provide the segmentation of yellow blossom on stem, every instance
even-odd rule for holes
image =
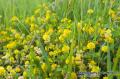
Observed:
[[[65,39],[63,35],[60,35],[59,38],[60,42],[64,42],[64,38]]]
[[[92,61],[91,59],[90,64],[95,65],[96,65],[96,63],[93,59]]]
[[[43,40],[47,42],[51,41],[50,40],[50,35],[45,33],[43,36]]]
[[[55,69],[57,66],[57,64],[52,64],[51,66],[52,70],[56,70]]]
[[[27,73],[25,70],[23,73],[23,77],[26,78],[28,74]]]
[[[105,32],[105,38],[108,38],[112,36],[111,30],[109,29],[108,28]]]
[[[9,59],[11,63],[15,63],[15,61],[14,57],[10,57]]]
[[[65,63],[68,64],[73,64],[74,62],[74,58],[73,55],[70,59],[70,57],[66,58]]]
[[[15,70],[13,68],[11,71],[10,69],[10,74],[13,76],[17,75],[16,74]]]
[[[103,79],[108,79],[108,77],[103,77]]]
[[[35,16],[34,15],[30,17],[30,21],[31,23],[35,22]]]
[[[8,43],[6,47],[9,49],[11,49],[15,47],[16,46],[16,42],[14,41],[9,43]]]
[[[95,44],[93,42],[89,42],[87,45],[87,48],[90,49],[94,49],[95,48]]]
[[[39,8],[35,10],[34,13],[36,15],[38,15],[40,12],[40,8]]]
[[[99,72],[100,70],[99,66],[93,66],[91,72]]]
[[[62,50],[64,52],[69,52],[70,48],[68,45],[63,45]]]
[[[106,52],[108,52],[108,46],[102,46],[101,51]]]
[[[82,60],[81,57],[81,55],[77,55],[74,59],[75,63],[78,65],[80,65]]]
[[[16,67],[15,70],[15,71],[19,73],[21,71],[20,67]]]
[[[88,9],[87,13],[89,14],[93,14],[94,10],[92,9]]]
[[[46,63],[42,63],[41,68],[43,71],[44,72],[46,72],[47,68]]]
[[[52,34],[54,30],[52,29],[54,28],[49,28],[48,32],[46,33],[48,34]]]
[[[36,67],[33,69],[33,72],[36,76],[38,73],[38,68]]]
[[[8,71],[12,70],[12,66],[8,65],[6,69],[8,70],[6,71]]]
[[[93,60],[91,60],[88,64],[89,68],[91,68],[96,65],[96,62]]]
[[[21,37],[19,33],[15,33],[15,38],[19,39]]]
[[[116,18],[116,14],[114,10],[110,9],[108,15],[109,13],[109,17],[110,15],[114,20]]]
[[[5,71],[4,67],[0,66],[0,76],[3,76],[5,74],[6,70]]]
[[[91,34],[95,33],[94,32],[94,28],[93,27],[89,27],[88,29],[88,33]]]
[[[64,29],[63,34],[64,37],[67,37],[71,32],[72,31],[68,29]]]
[[[114,41],[115,40],[111,37],[107,37],[106,39],[105,37],[105,41],[109,43],[113,43]]]
[[[17,16],[13,16],[11,19],[11,21],[16,22],[14,21],[18,21],[18,17]]]
[[[25,20],[26,25],[27,24],[28,24],[32,23],[30,21],[30,17],[27,17]]]
[[[77,74],[74,72],[72,72],[71,75],[71,79],[77,79]]]

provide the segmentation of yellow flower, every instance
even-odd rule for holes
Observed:
[[[93,66],[91,72],[99,72],[100,70],[99,66]]]
[[[25,61],[25,65],[29,65],[29,61]]]
[[[15,71],[19,73],[21,71],[20,67],[16,67],[15,70]]]
[[[50,35],[45,33],[43,36],[43,40],[46,42],[49,42],[50,40]]]
[[[59,36],[59,38],[60,42],[64,42],[64,38],[63,34]]]
[[[96,65],[96,62],[93,60],[91,60],[88,64],[89,68],[91,68]]]
[[[52,64],[51,66],[52,70],[56,70],[55,69],[57,66],[57,64]]]
[[[24,70],[23,75],[26,79],[27,75],[27,72],[25,71]]]
[[[110,15],[115,13],[114,10],[110,9],[108,13]]]
[[[94,32],[94,28],[93,27],[89,27],[88,29],[88,33],[91,34],[95,33]]]
[[[18,21],[18,17],[17,16],[13,16],[11,19],[11,21],[16,22],[14,21]]]
[[[73,55],[70,59],[70,57],[66,58],[65,63],[68,64],[73,64],[74,62],[74,58]]]
[[[10,69],[10,74],[13,76],[17,75],[16,74],[15,70],[13,68],[11,71]]]
[[[65,18],[64,18],[60,21],[63,22],[65,22],[69,19]]]
[[[114,10],[110,9],[108,15],[109,13],[109,17],[110,15],[114,20],[116,18],[116,14]]]
[[[105,29],[103,28],[104,29],[100,28],[98,32],[99,32],[100,36],[103,37],[105,33]]]
[[[68,45],[64,45],[62,48],[62,51],[65,52],[69,52],[70,48]]]
[[[63,32],[63,28],[58,27],[58,33],[62,33]]]
[[[11,63],[15,63],[14,57],[10,57],[10,59],[9,59]]]
[[[5,71],[4,67],[0,66],[0,76],[3,76],[5,74],[6,70]]]
[[[51,13],[50,9],[49,11],[48,9],[45,16],[45,22],[46,22],[50,19]]]
[[[35,67],[33,70],[33,72],[36,76],[38,73],[38,68]]]
[[[48,32],[46,33],[48,34],[52,34],[53,32],[53,28],[49,28]]]
[[[27,17],[25,20],[26,25],[27,24],[30,24],[30,17]]]
[[[12,66],[8,65],[7,67],[7,71],[8,71],[12,70]]]
[[[34,13],[36,15],[38,15],[40,12],[40,8],[39,8],[35,10]]]
[[[35,22],[35,16],[34,15],[30,17],[30,19],[31,23]]]
[[[68,57],[65,61],[66,64],[69,64],[70,61]]]
[[[102,46],[101,50],[104,52],[108,52],[108,46]]]
[[[41,68],[43,71],[44,73],[47,69],[46,63],[42,63]]]
[[[49,56],[53,56],[54,54],[53,50],[52,52],[51,50],[49,53]]]
[[[105,37],[105,41],[111,43],[115,42],[113,41],[115,40],[111,37],[107,37],[106,39]]]
[[[96,65],[96,63],[93,59],[92,61],[91,59],[90,64],[95,65]]]
[[[14,41],[9,43],[8,43],[6,47],[9,49],[11,49],[15,47],[16,46],[16,42]]]
[[[77,23],[77,27],[78,31],[82,30],[82,21]]]
[[[1,30],[0,35],[6,35],[8,33],[6,31],[2,31]]]
[[[75,63],[78,65],[82,64],[81,63],[81,55],[77,55],[74,59]]]
[[[48,61],[51,63],[53,63],[53,60],[50,58],[48,58]]]
[[[61,33],[62,31],[63,30],[63,32],[59,37],[59,40],[62,42],[64,42],[64,39],[68,37],[71,32],[71,30],[69,29],[63,29],[65,30],[61,29],[59,29],[59,33]]]
[[[77,74],[74,72],[72,72],[71,75],[71,79],[77,79]]]
[[[17,49],[15,49],[14,52],[14,54],[18,55],[19,54],[19,50]]]
[[[19,33],[15,33],[15,38],[20,39],[20,37],[21,37]]]
[[[93,14],[94,10],[92,9],[88,9],[87,13],[89,14]]]
[[[108,38],[112,36],[111,30],[109,29],[108,28],[105,32],[105,38]]]
[[[95,48],[95,44],[92,42],[91,42],[87,44],[87,48],[90,49],[94,49]]]
[[[33,23],[31,24],[30,25],[30,30],[31,32],[35,30],[37,25]]]
[[[67,37],[71,32],[72,31],[68,29],[64,29],[63,34],[64,37]]]
[[[103,77],[103,79],[108,79],[108,77]]]

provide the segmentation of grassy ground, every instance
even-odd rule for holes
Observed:
[[[20,78],[25,79],[57,79],[55,78],[62,79],[86,79],[88,75],[91,79],[113,79],[114,76],[119,79],[120,73],[119,74],[120,68],[119,69],[120,63],[119,64],[120,59],[120,47],[119,43],[120,39],[120,32],[119,34],[120,28],[120,0],[0,0],[0,78],[3,79],[16,79]],[[99,76],[97,75],[93,76],[93,73],[101,74]],[[79,73],[85,74],[81,76]],[[105,72],[105,74],[102,73]]]

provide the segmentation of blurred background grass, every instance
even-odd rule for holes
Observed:
[[[111,9],[111,7],[115,9],[116,7],[120,6],[119,3],[120,5],[120,0],[116,0],[114,4],[116,5],[112,6],[109,4],[110,0],[0,0],[0,15],[2,15],[2,22],[5,24],[10,23],[8,22],[12,15],[13,16],[18,16],[20,18],[25,18],[25,16],[27,16],[31,15],[34,9],[39,5],[45,3],[51,3],[52,7],[56,12],[60,19],[64,17],[69,17],[70,19],[79,20],[77,21],[84,20],[87,18],[88,18],[87,11],[90,7],[91,8],[95,10],[94,16],[92,17],[94,20],[95,21],[98,17],[99,16],[105,16],[105,18],[107,18],[106,13],[106,11],[107,13],[110,7]],[[101,3],[104,2],[103,4]],[[99,4],[100,3],[102,4]]]
[[[25,18],[23,17],[27,16],[31,15],[33,11],[36,7],[37,6],[43,3],[44,2],[49,2],[53,0],[0,0],[0,15],[2,19],[2,23],[8,25],[9,21],[8,23],[9,19],[13,16],[18,16],[20,18]]]

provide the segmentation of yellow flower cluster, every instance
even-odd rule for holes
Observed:
[[[8,43],[6,47],[6,48],[11,49],[15,47],[16,46],[16,42],[15,41],[11,41],[13,42]]]
[[[6,69],[5,71],[4,67],[0,66],[0,76],[1,76],[5,75]]]
[[[88,9],[87,13],[89,14],[93,14],[94,10],[92,9]]]
[[[108,46],[102,46],[101,50],[104,52],[108,52]]]
[[[87,48],[90,49],[94,49],[95,48],[95,44],[93,42],[89,42],[87,45]]]
[[[62,51],[65,52],[69,52],[70,48],[68,45],[64,45],[62,48]]]

